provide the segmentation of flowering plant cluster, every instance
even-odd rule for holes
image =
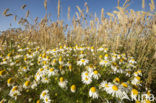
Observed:
[[[83,103],[98,102],[96,103],[105,102],[110,102],[114,101],[117,103],[123,101],[128,103],[133,101],[129,97],[133,96],[134,102],[139,103],[150,103],[149,99],[145,98],[142,100],[137,100],[138,93],[146,94],[150,97],[150,89],[143,86],[142,72],[141,68],[137,68],[137,62],[134,57],[132,57],[123,53],[112,51],[106,46],[102,46],[98,48],[85,46],[78,46],[78,45],[71,47],[64,46],[60,46],[56,48],[47,50],[41,48],[35,43],[21,44],[16,42],[10,46],[5,46],[1,52],[0,61],[0,103],[10,102],[21,103],[51,103],[55,102],[70,103]]]

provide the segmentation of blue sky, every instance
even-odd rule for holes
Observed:
[[[10,28],[10,22],[12,25],[12,27],[18,27],[20,26],[16,23],[18,22],[14,22],[14,17],[6,17],[2,16],[3,11],[7,8],[11,9],[10,10],[9,13],[12,13],[17,15],[20,17],[24,17],[26,13],[27,10],[30,10],[30,20],[36,18],[34,17],[39,17],[39,20],[45,16],[45,11],[44,6],[43,4],[44,0],[0,0],[0,31]],[[67,10],[69,5],[71,8],[71,17],[74,15],[77,10],[76,8],[77,4],[80,8],[84,8],[84,3],[87,1],[88,1],[89,11],[89,13],[94,13],[96,12],[99,17],[100,15],[101,9],[104,8],[105,13],[107,12],[111,12],[116,9],[117,4],[117,0],[59,0],[61,1],[61,10],[60,19],[64,20],[65,23],[69,23],[69,21],[67,19]],[[47,0],[48,2],[47,6],[48,8],[48,13],[52,15],[51,16],[52,21],[56,21],[57,19],[57,4],[58,0]],[[137,11],[142,9],[141,4],[142,6],[142,0],[131,0],[129,8]],[[151,0],[145,0],[146,5],[145,3],[146,9],[144,10],[149,10],[149,6],[148,5],[150,1]],[[25,4],[28,6],[24,9],[26,10],[21,10],[21,6],[24,4]],[[119,1],[123,2],[126,0],[121,0]],[[154,0],[155,2],[156,4],[156,1]]]

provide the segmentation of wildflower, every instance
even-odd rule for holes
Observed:
[[[117,76],[113,81],[113,82],[118,84],[119,82],[120,84],[120,80]]]
[[[81,79],[83,80],[82,81],[83,83],[88,85],[89,84],[93,81],[92,80],[90,77],[85,77]]]
[[[97,91],[95,87],[91,87],[89,91],[89,96],[95,99],[98,99],[98,95],[99,96]]]
[[[6,73],[6,70],[1,70],[0,73],[0,77],[4,77]]]
[[[51,101],[49,97],[50,96],[46,96],[44,99],[44,103],[51,103]]]
[[[76,87],[77,86],[73,85],[71,87],[71,92],[75,93],[76,89]]]
[[[42,93],[40,95],[40,99],[44,99],[46,97],[50,95],[48,93],[50,92],[47,90],[46,90],[42,91]]]
[[[86,66],[85,65],[90,61],[86,59],[79,59],[81,60],[76,63],[81,66],[82,65]]]
[[[101,89],[102,87],[105,91],[108,90],[110,83],[109,83],[106,81],[102,81],[100,84],[99,88]]]
[[[138,76],[134,77],[134,79],[130,82],[134,85],[142,85],[140,83],[140,79],[142,79]]]
[[[13,86],[11,90],[10,91],[9,95],[16,100],[17,98],[17,96],[21,95],[20,91],[19,91],[17,86]]]
[[[59,85],[61,88],[65,88],[66,90],[67,86],[68,81],[66,79],[65,81],[63,77],[60,77]]]
[[[96,70],[91,73],[91,74],[93,78],[98,80],[101,75],[99,74],[97,70]]]
[[[100,60],[100,63],[99,64],[103,66],[108,66],[109,65],[109,61],[107,60]]]
[[[25,89],[29,87],[30,85],[30,81],[29,80],[25,82],[23,86],[24,89],[25,87]]]
[[[7,80],[7,84],[9,87],[14,85],[14,80],[11,78],[10,78]]]
[[[116,97],[122,99],[126,97],[128,98],[126,99],[129,99],[126,93],[125,92],[120,90],[119,86],[112,84],[111,85],[110,83],[109,88],[107,88],[106,92],[107,90],[107,93],[111,94],[111,95]]]
[[[134,89],[132,89],[131,92],[131,98],[132,96],[134,100],[135,98],[135,101],[138,94],[138,90]]]

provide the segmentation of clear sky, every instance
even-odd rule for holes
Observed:
[[[12,25],[12,27],[18,27],[20,26],[16,23],[18,22],[14,22],[14,18],[13,16],[9,17],[6,17],[2,16],[3,11],[7,8],[11,9],[10,10],[9,13],[17,14],[18,16],[23,17],[25,16],[27,10],[30,10],[30,18],[33,19],[36,17],[39,17],[39,20],[45,16],[45,11],[44,6],[43,4],[44,0],[0,0],[0,31],[8,29],[10,26],[10,22]],[[84,4],[86,1],[88,2],[89,10],[90,13],[95,13],[95,12],[100,16],[101,9],[104,8],[105,13],[107,12],[111,12],[116,9],[117,4],[117,0],[60,0],[61,2],[61,10],[60,19],[64,20],[66,24],[67,22],[68,24],[67,17],[67,9],[69,5],[71,8],[71,18],[75,13],[75,11],[77,11],[76,6],[77,4],[80,8],[84,8]],[[57,4],[58,0],[46,0],[48,1],[47,5],[48,9],[48,12],[49,14],[50,12],[52,21],[56,21],[57,19]],[[142,0],[131,0],[129,8],[137,11],[142,9]],[[151,0],[145,0],[145,10],[149,10],[149,6],[148,5],[150,1]],[[24,4],[25,4],[28,6],[24,9],[26,10],[21,10],[21,6]],[[119,1],[123,2],[126,0],[121,0]],[[155,2],[156,4],[156,0],[154,0]]]

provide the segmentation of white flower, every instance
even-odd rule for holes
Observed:
[[[75,93],[76,89],[76,87],[77,86],[73,85],[71,87],[71,92]]]
[[[27,81],[23,84],[23,88],[25,88],[25,89],[30,87],[30,81],[29,80]]]
[[[37,87],[37,82],[36,84],[35,80],[31,86],[32,89],[36,89],[34,88]]]
[[[49,83],[49,81],[50,83],[49,78],[45,77],[43,77],[41,81],[44,83]]]
[[[21,95],[20,91],[17,89],[19,89],[18,86],[13,86],[11,90],[10,91],[9,95],[15,99],[16,101],[17,97],[17,96]]]
[[[86,59],[79,59],[81,60],[76,63],[81,66],[82,65],[86,66],[85,65],[90,61]]]
[[[63,77],[60,77],[59,86],[62,88],[67,89],[67,85],[68,81],[66,79],[65,81]]]
[[[136,64],[137,63],[134,58],[133,58],[129,60],[129,63]]]
[[[132,89],[131,92],[131,99],[132,97],[135,101],[137,98],[138,94],[138,90],[134,89]]]
[[[82,78],[89,77],[91,76],[89,72],[88,71],[84,71],[84,73],[83,71],[81,76]]]
[[[100,60],[100,63],[99,64],[103,66],[108,66],[110,64],[108,60]]]
[[[101,82],[99,87],[100,89],[103,88],[106,92],[108,90],[110,83],[106,82],[108,81],[104,81],[102,82]]]
[[[51,101],[49,97],[50,96],[45,96],[44,101],[44,103],[51,103]]]
[[[50,95],[48,93],[50,92],[47,90],[46,90],[42,91],[42,93],[40,95],[40,99],[44,99],[46,97]]]
[[[92,65],[91,65],[87,67],[87,69],[89,72],[89,73],[93,72],[94,69],[95,71],[95,67]]]
[[[125,92],[120,90],[119,86],[112,84],[110,84],[108,89],[107,87],[107,93],[110,94],[115,97],[122,99],[126,97],[128,98],[126,99],[129,99],[126,93]]]
[[[97,70],[96,70],[92,72],[91,75],[93,78],[98,80],[100,76],[101,78],[101,75],[99,74]]]
[[[89,84],[93,81],[92,80],[90,77],[83,77],[82,80],[83,83],[88,85]]]
[[[142,85],[140,83],[140,79],[142,79],[138,76],[134,77],[134,79],[130,82],[134,85]]]
[[[89,91],[89,96],[95,99],[98,99],[99,94],[98,93],[95,87],[91,87]]]
[[[47,71],[50,71],[48,73],[48,77],[50,77],[56,75],[57,70],[53,69],[55,68],[51,68]]]

